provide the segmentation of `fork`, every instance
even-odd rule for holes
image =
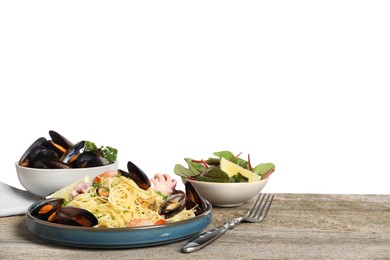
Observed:
[[[256,200],[245,216],[236,218],[232,220],[225,222],[224,225],[209,231],[203,233],[190,240],[182,247],[181,252],[185,253],[189,253],[194,252],[204,247],[212,242],[225,233],[229,230],[232,229],[242,222],[256,223],[260,222],[265,218],[275,196],[271,194],[262,194],[260,193]]]

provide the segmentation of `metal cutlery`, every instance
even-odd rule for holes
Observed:
[[[273,194],[264,194],[260,193],[256,200],[250,209],[245,216],[236,218],[228,221],[224,223],[224,225],[209,231],[207,231],[195,237],[190,240],[182,247],[181,252],[185,253],[189,253],[194,252],[206,246],[228,231],[228,230],[232,229],[242,222],[256,223],[260,222],[265,218],[272,203],[274,196]]]

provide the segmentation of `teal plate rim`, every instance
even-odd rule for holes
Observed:
[[[137,227],[115,228],[104,228],[82,227],[72,226],[49,222],[38,219],[32,216],[31,213],[41,201],[34,202],[26,211],[26,221],[27,229],[36,236],[44,240],[57,244],[75,247],[86,248],[113,249],[146,247],[171,243],[186,239],[199,233],[211,223],[212,219],[212,204],[206,200],[207,210],[203,213],[193,218],[182,221],[161,225]]]

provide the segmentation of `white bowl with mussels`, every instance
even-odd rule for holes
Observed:
[[[213,153],[216,157],[203,160],[196,160],[189,158],[185,158],[188,167],[176,164],[174,170],[176,175],[180,176],[183,182],[191,182],[200,195],[207,200],[214,206],[221,207],[235,207],[241,205],[261,192],[266,185],[269,179],[269,175],[276,169],[274,163],[261,163],[252,168],[248,154],[248,160],[242,159],[228,151],[222,151]]]
[[[54,131],[50,130],[49,134],[51,138],[40,137],[31,144],[15,164],[18,178],[22,186],[31,193],[38,196],[45,197],[50,194],[79,180],[83,180],[87,176],[92,179],[94,177],[107,171],[117,171],[118,167],[117,156],[117,149],[107,146],[98,147],[93,143],[89,141],[81,141],[74,144],[61,135]]]

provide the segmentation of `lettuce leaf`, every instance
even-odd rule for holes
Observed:
[[[263,178],[268,176],[270,174],[275,170],[275,165],[272,163],[261,163],[252,169],[248,169],[249,163],[245,160],[236,155],[235,155],[230,151],[225,150],[212,153],[215,157],[210,157],[206,160],[195,160],[191,158],[183,158],[187,164],[187,168],[180,164],[176,164],[174,168],[174,173],[179,176],[183,178],[187,178],[210,182],[246,182],[249,180],[247,178],[239,173],[233,176],[229,177],[227,173],[226,173],[220,169],[220,162],[221,158],[224,158],[235,163],[244,168],[250,170]]]

